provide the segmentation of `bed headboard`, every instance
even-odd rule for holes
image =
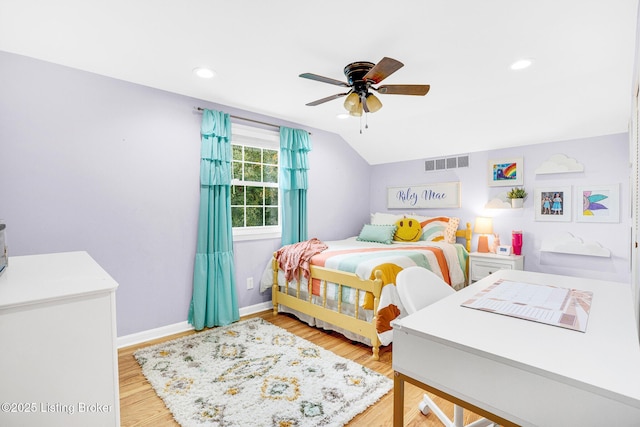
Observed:
[[[471,223],[467,221],[465,229],[458,229],[456,232],[456,237],[465,239],[465,246],[468,252],[471,252],[471,246],[472,234]]]

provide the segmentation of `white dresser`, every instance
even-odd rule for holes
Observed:
[[[8,267],[0,278],[0,426],[119,426],[119,401],[115,309],[115,291],[118,285],[85,251],[64,253],[10,257]]]

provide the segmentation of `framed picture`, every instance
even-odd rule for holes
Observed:
[[[572,203],[571,186],[556,186],[555,187],[535,188],[534,194],[535,221],[571,221],[572,216],[571,207]]]
[[[577,221],[582,222],[611,223],[614,222],[619,222],[619,204],[620,206],[619,192],[620,184],[604,185],[580,186],[576,186],[577,206]]]
[[[488,186],[514,186],[523,185],[524,181],[523,178],[524,174],[523,167],[523,158],[508,158],[504,159],[490,160],[488,165],[489,167],[489,179]]]

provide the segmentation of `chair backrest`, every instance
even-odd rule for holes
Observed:
[[[437,275],[424,267],[414,266],[403,269],[396,275],[396,285],[399,297],[401,302],[408,314],[413,313],[445,297],[455,293],[454,289]]]

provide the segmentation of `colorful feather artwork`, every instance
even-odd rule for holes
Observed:
[[[597,193],[594,194],[592,191],[583,191],[583,216],[594,216],[596,212],[609,209],[602,203],[599,203],[608,200],[608,195]]]

